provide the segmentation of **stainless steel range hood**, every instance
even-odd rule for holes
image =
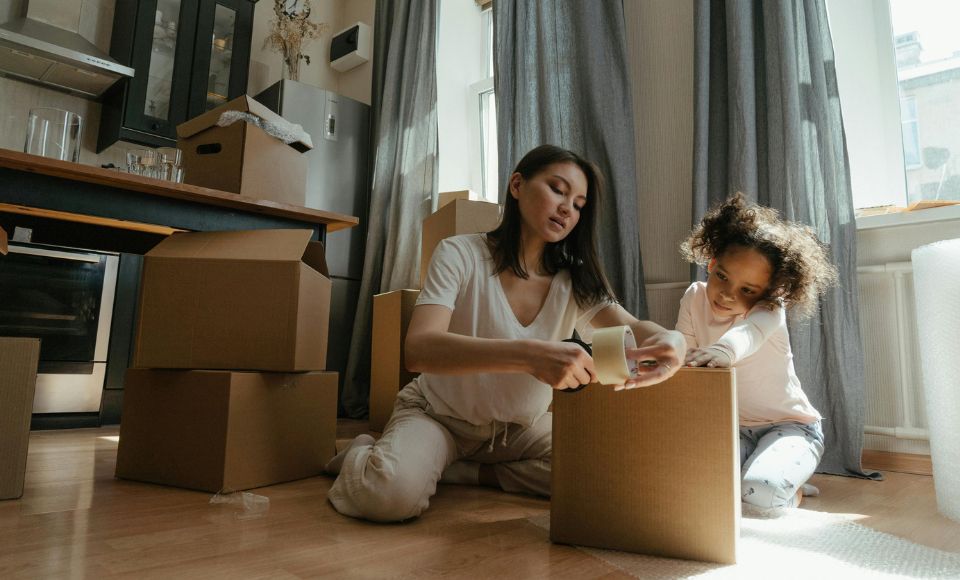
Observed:
[[[33,4],[44,4],[36,0],[30,4],[25,17],[16,18],[0,25],[0,74],[87,97],[98,98],[111,86],[120,79],[134,76],[134,70],[117,62],[79,34],[75,28],[71,30],[48,24],[33,16]],[[58,3],[61,11],[68,5],[78,6],[75,20],[79,21],[79,2]]]

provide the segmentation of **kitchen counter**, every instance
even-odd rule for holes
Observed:
[[[89,248],[141,253],[145,248],[144,235],[153,240],[177,230],[206,231],[275,228],[305,228],[314,230],[314,239],[325,240],[325,233],[357,226],[358,217],[241,196],[236,194],[185,184],[178,184],[102,168],[55,160],[0,148],[0,205],[1,225],[8,228],[18,224],[44,233],[56,229],[56,224],[70,223],[59,243],[67,245],[84,245]],[[35,242],[57,244],[57,240],[43,238]]]

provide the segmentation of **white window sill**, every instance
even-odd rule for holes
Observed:
[[[856,219],[856,230],[863,230],[895,227],[943,221],[960,220],[960,205],[953,205],[907,212],[903,212],[860,217]]]

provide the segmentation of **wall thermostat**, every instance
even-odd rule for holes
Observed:
[[[331,67],[338,71],[343,72],[351,69],[370,60],[372,51],[372,37],[370,27],[361,21],[335,34],[331,41],[330,52]]]

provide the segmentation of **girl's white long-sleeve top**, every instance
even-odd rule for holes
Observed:
[[[723,318],[717,317],[711,309],[704,282],[694,282],[687,290],[681,301],[676,329],[684,335],[688,348],[716,347],[729,355],[736,373],[739,420],[742,426],[764,425],[778,422],[791,421],[809,424],[821,419],[820,413],[812,406],[802,388],[795,371],[784,309],[780,307],[770,308],[764,304],[757,305],[745,315]]]

